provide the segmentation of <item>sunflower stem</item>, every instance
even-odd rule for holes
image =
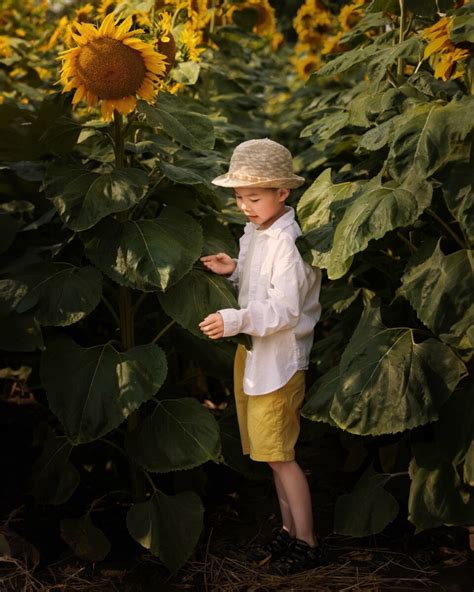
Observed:
[[[399,0],[400,11],[399,26],[399,45],[404,41],[405,35],[406,16],[405,9],[405,0]],[[405,61],[404,58],[399,57],[397,61],[397,76],[400,82],[403,80],[403,77]]]
[[[134,315],[132,303],[132,297],[131,288],[124,286],[120,286],[119,297],[120,328],[122,347],[125,352],[135,346],[134,321]],[[115,164],[116,169],[125,167],[124,138],[123,116],[114,109],[114,142]],[[131,462],[129,466],[132,494],[138,499],[143,497],[145,493],[145,485],[143,476],[135,464]],[[127,432],[129,433],[136,429],[140,421],[140,415],[139,410],[137,410],[127,417]],[[120,220],[128,219],[128,212],[121,212]]]
[[[115,164],[116,168],[123,168],[124,164],[124,143],[123,122],[123,118],[121,114],[116,110],[114,110],[114,144]]]
[[[466,249],[467,248],[463,241],[451,228],[441,217],[428,207],[425,211],[445,229],[462,249]]]

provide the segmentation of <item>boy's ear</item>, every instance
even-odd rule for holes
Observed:
[[[279,195],[278,199],[282,202],[286,200],[290,193],[289,189],[285,188],[281,188],[277,191],[279,191]]]

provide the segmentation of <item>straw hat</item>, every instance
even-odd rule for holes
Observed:
[[[306,180],[302,177],[293,174],[292,159],[290,151],[280,144],[267,138],[245,141],[237,146],[232,155],[228,172],[213,179],[212,184],[224,187],[250,187],[273,188],[295,188],[301,186]]]

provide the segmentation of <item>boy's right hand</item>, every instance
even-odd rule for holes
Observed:
[[[200,259],[204,266],[211,271],[217,274],[226,276],[230,276],[234,271],[236,267],[236,262],[228,255],[224,253],[218,253],[218,254],[201,257]]]

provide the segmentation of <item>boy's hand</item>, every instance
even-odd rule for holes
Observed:
[[[223,337],[224,329],[224,323],[222,317],[219,313],[212,313],[205,318],[199,325],[200,330],[211,339],[218,339]]]
[[[200,259],[204,266],[211,271],[217,274],[227,276],[232,274],[236,267],[236,263],[230,256],[225,253],[218,253],[218,254],[201,257]]]

